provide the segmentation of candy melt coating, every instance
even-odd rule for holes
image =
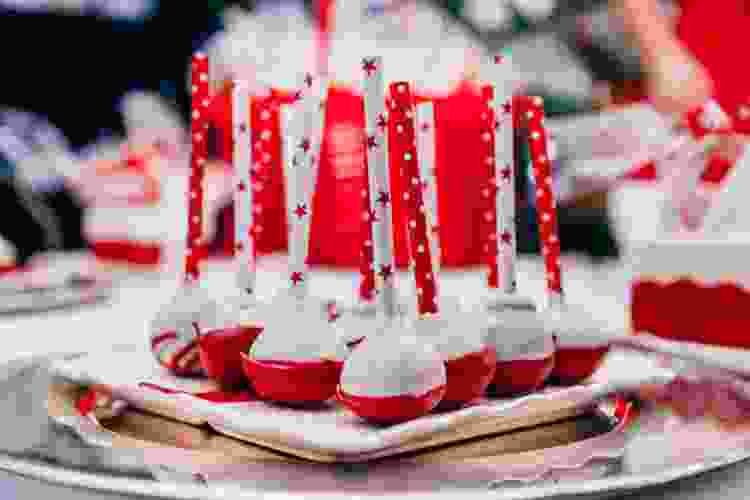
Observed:
[[[582,348],[589,347],[593,348],[606,347],[618,335],[608,324],[594,318],[582,308],[565,304],[561,306],[551,308],[543,313],[541,317],[546,329],[554,333],[559,347]]]
[[[485,315],[466,312],[453,311],[447,314],[442,314],[438,317],[420,319],[415,322],[415,329],[418,336],[426,341],[431,343],[446,361],[461,357],[467,354],[480,352],[485,346],[485,333],[490,324],[490,318]]]
[[[367,338],[356,348],[345,362],[341,378],[341,391],[352,396],[384,397],[399,396],[421,396],[438,387],[446,384],[446,369],[441,356],[433,346],[404,329],[392,329],[381,335]]]
[[[262,313],[264,330],[255,341],[249,353],[251,358],[259,360],[278,361],[317,361],[322,359],[341,360],[347,356],[346,345],[341,342],[323,310],[313,300],[302,300],[289,297],[274,301]]]
[[[522,310],[508,309],[497,315],[490,326],[486,330],[486,335],[485,339],[488,345],[495,347],[498,361],[504,361],[542,359],[553,355],[555,347],[553,337],[554,332],[537,312],[529,310]]]

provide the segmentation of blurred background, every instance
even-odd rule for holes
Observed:
[[[185,139],[189,115],[188,75],[191,53],[202,49],[210,55],[213,93],[221,97],[230,78],[244,78],[282,92],[291,88],[297,72],[308,69],[327,73],[332,83],[319,189],[318,217],[340,220],[334,232],[313,229],[312,264],[358,267],[357,222],[340,209],[362,188],[360,150],[353,128],[357,127],[358,60],[367,54],[382,53],[388,67],[386,78],[415,81],[423,92],[440,101],[437,170],[445,266],[480,266],[486,257],[482,223],[482,189],[487,181],[478,160],[475,170],[457,167],[467,162],[460,148],[478,140],[473,112],[481,103],[481,66],[485,54],[510,49],[514,71],[528,93],[545,97],[555,163],[563,250],[598,259],[617,258],[620,250],[609,204],[611,185],[589,171],[592,148],[614,148],[613,157],[628,149],[627,137],[601,137],[602,117],[641,101],[644,81],[638,50],[624,33],[616,2],[545,0],[255,0],[251,1],[65,0],[0,0],[0,35],[5,69],[0,100],[0,198],[6,216],[0,219],[0,271],[24,269],[37,255],[55,251],[138,272],[162,269],[170,259],[168,242],[181,240],[182,211],[188,147]],[[206,253],[218,257],[231,254],[232,214],[226,123],[228,111],[219,98],[213,106],[212,163],[207,180],[208,206]],[[285,200],[280,146],[271,139],[262,165],[263,187],[258,199],[259,250],[264,254],[286,251]],[[538,253],[532,191],[524,138],[519,134],[517,146],[520,252]],[[268,119],[268,134],[283,135],[276,113]],[[654,117],[637,111],[624,121],[631,125]],[[662,3],[668,16],[678,12],[670,2]]]

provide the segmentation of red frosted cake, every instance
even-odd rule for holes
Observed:
[[[713,239],[690,239],[677,237],[657,241],[636,251],[634,256],[631,307],[632,328],[636,332],[645,332],[669,339],[743,348],[750,346],[746,333],[750,325],[750,293],[747,287],[748,277],[739,272],[750,250],[750,239],[745,235],[718,236]]]

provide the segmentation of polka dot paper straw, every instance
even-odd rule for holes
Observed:
[[[294,148],[290,158],[288,182],[292,203],[288,208],[290,212],[291,229],[289,267],[289,282],[292,292],[300,298],[306,296],[309,275],[306,263],[312,213],[312,200],[317,178],[317,155],[319,151],[318,129],[322,131],[322,103],[315,95],[313,89],[315,78],[307,73],[296,91],[294,105],[295,111],[294,127],[297,133],[293,134],[293,141],[289,146]]]
[[[420,175],[422,182],[428,227],[430,235],[430,243],[433,268],[437,273],[440,269],[441,257],[438,211],[438,201],[436,173],[435,150],[435,129],[434,106],[433,102],[424,102],[416,105],[417,135],[417,155]]]
[[[254,211],[252,178],[253,158],[251,136],[252,129],[249,88],[245,82],[235,82],[232,95],[233,129],[234,148],[233,153],[234,179],[234,198],[235,244],[234,253],[238,263],[238,273],[237,278],[238,286],[249,294],[254,292],[256,283],[255,268],[255,246],[252,232]]]
[[[390,85],[391,108],[389,118],[389,126],[394,128],[396,140],[392,147],[404,158],[404,171],[401,177],[406,180],[403,195],[407,205],[406,218],[410,252],[413,263],[419,315],[429,315],[438,313],[437,279],[432,264],[429,230],[421,180],[417,161],[417,152],[415,146],[415,125],[412,94],[407,82],[395,82]]]
[[[527,124],[529,136],[529,142],[535,186],[535,193],[540,243],[544,257],[547,285],[548,307],[562,304],[563,296],[560,263],[560,245],[558,229],[556,203],[552,185],[550,162],[547,149],[547,135],[544,123],[544,110],[543,101],[539,96],[522,100],[524,104],[524,117]]]
[[[494,86],[485,84],[482,88],[482,98],[486,108],[480,113],[480,134],[483,139],[480,144],[480,157],[482,164],[482,170],[485,175],[484,180],[480,185],[480,195],[481,201],[480,208],[482,212],[480,229],[483,246],[483,251],[489,270],[487,282],[489,288],[498,288],[498,278],[496,231],[495,217],[496,212],[495,149],[495,128],[493,104],[494,94]]]
[[[367,170],[367,182],[370,195],[368,205],[372,215],[369,219],[372,226],[373,250],[372,262],[375,273],[376,289],[379,295],[386,316],[395,317],[399,312],[399,306],[396,285],[392,209],[389,171],[387,134],[389,117],[385,107],[385,91],[383,75],[383,62],[381,57],[364,58],[362,62],[364,96]]]
[[[210,103],[209,88],[209,68],[207,55],[197,52],[192,58],[191,69],[191,111],[191,169],[189,178],[188,199],[188,227],[187,244],[185,260],[185,280],[191,282],[199,279],[199,268],[202,245],[204,193],[203,187],[205,163],[208,155],[208,143],[207,139],[208,125],[208,108]]]
[[[517,291],[516,260],[516,217],[515,194],[515,177],[513,151],[514,144],[513,91],[512,83],[506,77],[507,71],[503,65],[505,58],[497,55],[494,59],[493,71],[494,89],[493,110],[495,130],[494,148],[495,224],[495,232],[492,237],[496,254],[494,261],[498,287],[504,293],[512,294]]]

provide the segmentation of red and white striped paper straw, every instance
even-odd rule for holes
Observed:
[[[385,107],[385,90],[383,72],[383,61],[381,57],[369,57],[362,60],[365,124],[365,138],[367,165],[367,189],[370,195],[368,201],[368,216],[371,226],[373,256],[372,263],[375,274],[376,292],[387,317],[394,318],[400,311],[396,285],[391,189],[388,156],[388,125],[389,117]]]
[[[317,153],[319,149],[316,127],[322,120],[322,104],[313,91],[315,79],[309,72],[304,77],[295,93],[294,109],[295,113],[294,126],[296,133],[292,135],[292,142],[289,146],[294,149],[290,156],[288,185],[293,203],[289,206],[291,226],[291,236],[289,244],[289,280],[292,293],[299,298],[306,297],[309,275],[306,263],[312,213],[312,202],[317,176]]]
[[[238,264],[237,277],[237,283],[240,289],[250,294],[254,293],[256,282],[255,267],[255,251],[254,236],[252,232],[254,216],[254,191],[252,181],[253,157],[252,144],[252,116],[251,116],[249,87],[245,82],[235,81],[232,93],[233,139],[234,195],[234,217],[235,243],[234,254]]]
[[[415,125],[412,94],[408,82],[395,82],[390,85],[391,108],[388,123],[395,131],[395,142],[392,146],[404,160],[404,170],[402,174],[404,181],[404,199],[406,203],[406,220],[410,252],[413,263],[419,316],[438,313],[437,279],[432,264],[429,229],[428,225],[415,143]]]
[[[417,129],[416,133],[417,141],[417,156],[423,189],[423,195],[425,203],[428,228],[430,237],[430,244],[432,261],[435,272],[439,272],[441,264],[441,257],[442,253],[440,241],[438,205],[438,190],[436,174],[435,125],[434,104],[430,102],[423,102],[416,105],[416,111]]]
[[[529,136],[529,143],[534,180],[539,237],[545,265],[548,306],[557,306],[563,304],[563,296],[560,261],[560,243],[558,230],[556,202],[552,186],[553,182],[547,148],[547,135],[544,123],[544,107],[542,98],[538,97],[522,99],[524,115],[527,125]]]
[[[208,155],[208,108],[210,104],[209,85],[209,62],[207,56],[202,53],[197,53],[192,57],[191,68],[191,169],[189,178],[188,197],[188,230],[186,246],[185,267],[185,281],[190,282],[198,280],[200,273],[200,260],[202,251],[204,192],[203,186],[205,165]]]
[[[516,251],[517,247],[516,234],[515,175],[513,150],[514,146],[514,130],[513,109],[514,103],[512,82],[506,77],[507,71],[503,64],[506,59],[502,56],[494,56],[493,77],[494,88],[493,110],[495,130],[494,147],[495,227],[493,242],[496,255],[494,262],[498,288],[505,294],[515,294],[517,289]]]

